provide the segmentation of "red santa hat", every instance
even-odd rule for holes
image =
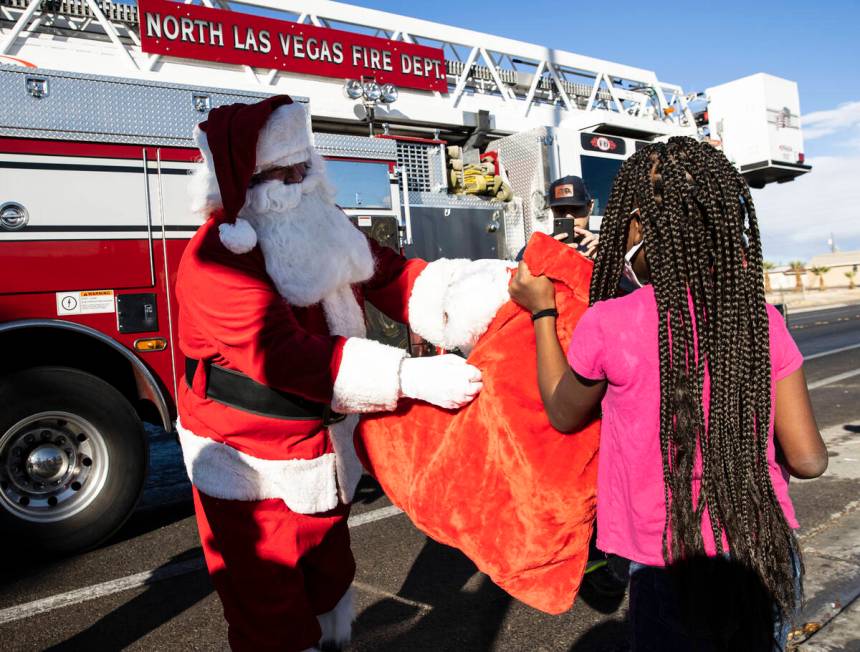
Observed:
[[[239,103],[217,107],[211,110],[207,120],[199,124],[195,132],[195,139],[209,169],[217,178],[217,196],[211,199],[214,204],[220,204],[221,208],[214,216],[220,223],[219,230],[222,243],[233,253],[246,253],[256,246],[257,238],[252,225],[237,216],[244,205],[251,178],[255,173],[270,167],[291,165],[308,159],[312,143],[305,109],[286,95],[277,95],[251,105]]]

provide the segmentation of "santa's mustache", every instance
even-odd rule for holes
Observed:
[[[325,181],[317,181],[307,178],[300,184],[285,184],[280,181],[271,181],[258,184],[249,190],[245,206],[240,214],[254,228],[265,262],[267,271],[281,294],[293,305],[306,306],[315,304],[335,290],[367,280],[373,275],[375,264],[367,239],[350,221],[341,209],[337,207]]]
[[[296,208],[301,202],[304,195],[316,192],[324,199],[334,204],[333,195],[323,175],[318,173],[309,173],[301,183],[285,183],[279,180],[266,181],[249,188],[246,194],[246,202],[240,213],[242,217],[272,213],[283,213]]]

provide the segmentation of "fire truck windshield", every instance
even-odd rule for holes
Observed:
[[[344,160],[330,160],[325,163],[328,175],[337,192],[336,199],[337,204],[343,208],[364,208],[391,209],[391,187],[389,177],[389,168],[387,163]]]
[[[581,156],[582,178],[594,199],[594,204],[593,214],[599,216],[603,215],[614,179],[623,161],[622,159],[592,156]]]

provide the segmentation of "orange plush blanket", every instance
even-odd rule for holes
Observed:
[[[583,575],[594,518],[599,422],[594,422],[579,433],[563,435],[550,425],[542,407],[537,385],[535,340],[530,315],[511,301],[502,307],[470,355],[469,362],[482,370],[484,387],[476,401],[457,411],[448,411],[422,403],[403,401],[397,412],[363,419],[356,434],[356,446],[367,469],[376,477],[393,503],[402,508],[418,528],[434,539],[462,550],[484,572],[513,596],[542,611],[557,614],[571,608]],[[531,239],[524,258],[534,274],[545,274],[556,281],[559,338],[566,351],[575,324],[586,309],[592,264],[570,248],[540,233]]]

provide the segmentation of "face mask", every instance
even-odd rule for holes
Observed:
[[[622,274],[622,278],[630,283],[636,288],[640,288],[644,286],[639,280],[632,266],[632,260],[644,244],[644,237],[643,240],[632,247],[625,255],[625,260]]]

